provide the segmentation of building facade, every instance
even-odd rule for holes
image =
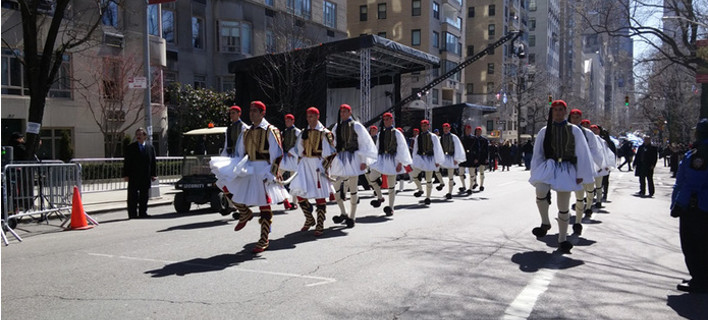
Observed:
[[[109,3],[102,17],[95,16],[101,21],[90,45],[78,52],[68,52],[56,85],[47,100],[42,126],[42,146],[38,155],[43,158],[57,158],[61,136],[68,133],[75,158],[105,157],[109,152],[107,144],[120,150],[120,143],[112,144],[108,140],[123,141],[123,135],[103,135],[107,128],[119,128],[131,137],[136,128],[146,126],[144,121],[131,122],[135,118],[143,119],[141,89],[130,89],[126,83],[128,79],[143,76],[144,38],[146,31],[150,34],[152,89],[152,113],[153,141],[160,155],[166,155],[168,149],[166,135],[169,125],[168,113],[161,93],[172,81],[221,91],[234,88],[233,76],[228,74],[228,63],[243,58],[302,47],[328,41],[345,38],[347,21],[345,0],[264,0],[256,1],[190,0],[146,6],[144,1],[120,1]],[[29,98],[23,84],[23,68],[15,54],[21,55],[21,27],[7,31],[5,26],[19,26],[20,20],[17,2],[3,1],[3,37],[12,47],[3,46],[2,107],[3,138],[15,131],[24,132],[27,122]],[[74,0],[71,7],[77,11],[90,1]],[[69,22],[74,18],[70,13],[64,18]],[[51,3],[47,14],[51,13]]]
[[[387,38],[441,58],[440,68],[401,77],[401,96],[405,97],[456,66],[464,59],[465,38],[464,33],[463,0],[396,0],[380,1],[354,0],[347,2],[347,17],[348,25],[347,32],[349,37],[355,37],[364,34],[372,34]],[[421,99],[431,108],[460,103],[464,101],[463,95],[464,91],[461,71],[432,89]]]

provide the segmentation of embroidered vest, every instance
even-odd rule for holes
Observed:
[[[395,128],[383,128],[381,132],[378,134],[379,144],[379,148],[378,153],[381,154],[395,155],[397,152],[397,140],[395,136]]]
[[[294,126],[293,127],[287,128],[282,132],[282,142],[283,152],[286,153],[292,148],[296,145],[297,139],[297,131]]]
[[[577,157],[575,153],[575,145],[574,136],[572,130],[572,123],[560,126],[556,125],[552,125],[546,129],[546,135],[551,134],[551,148],[544,150],[546,158],[557,160],[558,162],[567,161],[573,163],[577,163]]]
[[[443,134],[441,140],[441,146],[445,155],[454,155],[455,151],[455,146],[452,134]]]
[[[428,131],[429,132],[421,133],[419,134],[417,139],[418,147],[417,154],[423,156],[423,155],[427,156],[431,156],[434,155],[433,145],[432,138],[433,140],[432,134]]]
[[[353,120],[349,120],[343,122],[338,125],[336,131],[337,141],[336,148],[337,152],[347,151],[352,153],[358,151],[358,136],[355,130],[354,126],[355,122]]]
[[[227,128],[227,132],[226,136],[227,140],[227,146],[226,153],[230,155],[234,154],[236,150],[236,144],[240,135],[241,135],[243,123],[242,121],[237,121],[239,122],[234,122],[230,124]]]

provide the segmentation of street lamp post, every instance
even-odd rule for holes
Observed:
[[[708,118],[708,83],[702,81],[701,86],[700,108],[699,112],[699,119]],[[661,20],[682,20],[688,23],[693,24],[704,27],[704,28],[708,28],[708,24],[696,21],[694,21],[682,16],[663,16]],[[693,54],[697,53],[694,50]],[[705,62],[708,63],[708,61]]]

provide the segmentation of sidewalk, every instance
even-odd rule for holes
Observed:
[[[94,192],[89,192],[82,194],[82,203],[87,214],[93,214],[125,210],[127,206],[127,190],[118,190],[114,191]],[[172,205],[175,194],[179,192],[179,190],[174,189],[174,186],[168,185],[160,186],[160,193],[159,197],[151,198],[147,201],[149,207],[165,205]]]

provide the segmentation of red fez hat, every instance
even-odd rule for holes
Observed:
[[[450,124],[448,123],[444,123],[442,126],[443,128],[448,127],[450,127]]]
[[[368,128],[370,129],[374,129],[378,130],[378,127],[374,125],[373,125]]]
[[[291,114],[286,114],[284,118],[287,120],[288,119],[294,120],[295,119],[293,115]]]
[[[590,128],[593,129],[598,129],[599,131],[599,127],[596,125],[591,125]]]
[[[315,107],[311,107],[306,110],[306,113],[310,113],[318,115],[320,115],[320,111],[316,108]]]
[[[472,126],[470,124],[466,124],[465,127],[466,128],[470,128],[471,130]]]
[[[413,131],[415,133],[419,132],[421,131],[417,128],[414,128]]]
[[[576,114],[582,116],[582,111],[578,109],[573,109],[570,111],[570,115]]]
[[[584,119],[580,121],[581,125],[586,124],[590,125],[589,124],[591,123],[590,120],[586,119]]]
[[[241,112],[242,111],[240,107],[236,105],[233,106],[232,107],[231,105],[230,110],[235,110],[239,112]]]
[[[395,128],[402,133],[403,133],[403,129],[400,127]]]
[[[349,111],[353,110],[352,109],[348,104],[344,104],[340,105],[340,110],[345,109]]]
[[[266,107],[264,103],[260,101],[252,101],[250,105],[252,107],[256,107],[262,111],[266,111]]]
[[[479,126],[475,128],[475,131],[480,130],[478,131],[482,131],[482,127]]]
[[[561,100],[556,100],[552,102],[551,107],[560,106],[561,106],[565,109],[567,109],[567,105],[565,101]]]
[[[422,125],[424,124],[429,125],[429,121],[427,120],[423,120],[419,123]]]
[[[384,118],[388,117],[393,118],[393,114],[389,112],[387,112],[383,114],[382,118]]]

